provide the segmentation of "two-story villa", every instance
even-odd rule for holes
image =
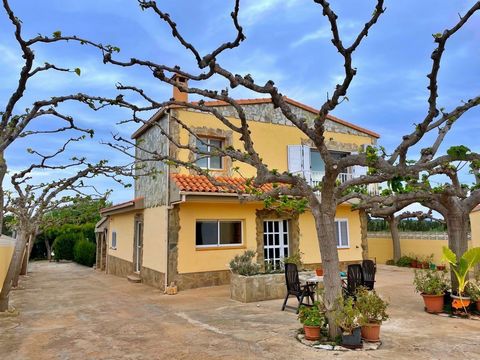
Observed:
[[[182,289],[223,284],[228,283],[230,274],[228,264],[234,256],[248,249],[256,250],[259,263],[267,260],[274,263],[298,250],[302,251],[304,262],[312,267],[321,263],[313,216],[308,212],[292,216],[279,216],[276,212],[265,209],[262,202],[242,202],[236,192],[229,188],[220,189],[192,171],[158,162],[145,165],[156,168],[158,175],[154,177],[138,177],[135,182],[135,199],[106,209],[101,212],[105,218],[100,228],[97,265],[109,273],[124,276],[135,274],[145,283],[158,287],[174,282]],[[180,126],[173,118],[179,119],[208,144],[213,146],[242,148],[239,137],[223,125],[213,115],[176,106],[162,109],[155,114],[150,121],[138,129],[132,136],[143,148],[176,157],[185,161],[195,161],[202,167],[210,169],[214,175],[229,183],[241,188],[245,183],[232,168],[232,159],[225,157],[196,158],[195,154],[170,144],[162,134],[156,123],[183,144],[194,144],[197,139]],[[302,175],[314,184],[322,179],[324,168],[322,159],[303,134],[286,119],[278,109],[274,109],[270,99],[238,100],[247,115],[256,149],[271,169],[285,170]],[[326,124],[328,147],[335,156],[356,152],[363,146],[376,143],[379,134],[329,115]],[[336,216],[338,249],[340,260],[345,263],[362,260],[359,213],[351,210],[351,203],[338,206]],[[293,112],[310,122],[316,116],[317,110],[287,98]],[[234,109],[221,102],[206,102],[234,122],[238,121]],[[255,176],[253,167],[237,162],[233,164],[245,178]],[[339,182],[363,174],[366,170],[360,167],[350,169],[339,177]],[[174,88],[174,97],[187,102],[187,95]],[[144,159],[146,155],[137,149],[137,157]]]

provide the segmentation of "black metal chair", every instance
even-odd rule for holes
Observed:
[[[347,272],[347,280],[346,293],[348,296],[355,297],[355,294],[359,286],[364,286],[363,270],[361,265],[359,264],[350,264],[352,265],[348,265]]]
[[[364,286],[370,290],[373,290],[374,288],[376,270],[376,266],[373,260],[363,260],[362,263]]]
[[[311,299],[313,305],[315,292],[316,284],[309,284],[301,285],[300,282],[297,267],[295,264],[286,263],[285,266],[285,277],[286,281],[287,293],[282,307],[282,311],[284,311],[289,297],[290,295],[294,295],[298,301],[298,305],[296,311],[297,314],[301,305],[305,305],[309,306],[309,303],[304,303],[303,301],[306,297],[307,301]]]

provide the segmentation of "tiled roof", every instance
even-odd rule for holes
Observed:
[[[241,178],[227,177],[214,177],[216,183],[225,184],[224,186],[220,185],[214,185],[206,176],[194,175],[173,174],[172,178],[180,191],[189,192],[218,193],[242,193],[246,192],[246,180]],[[273,189],[272,184],[265,184],[259,188],[264,191],[268,191]]]
[[[330,114],[326,117],[332,121],[356,130],[374,137],[379,139],[380,135],[377,133],[372,131],[331,115]],[[133,139],[138,137],[151,127],[156,120],[162,115],[165,110],[168,110],[169,107],[166,107],[157,112],[150,120],[145,123],[136,131],[131,136]],[[258,104],[271,103],[273,99],[269,98],[257,98],[255,99],[242,99],[234,100],[240,105],[251,105]],[[287,97],[284,97],[287,103],[300,108],[306,111],[310,112],[314,114],[318,114],[319,110],[294,100]],[[223,106],[228,105],[226,102],[220,101],[206,101],[203,103],[207,106]],[[198,102],[192,102],[192,104],[198,104]]]
[[[101,209],[100,210],[100,214],[105,214],[114,211],[132,207],[132,208],[141,207],[143,206],[143,202],[144,198],[143,197],[139,197],[129,201],[112,205],[113,206]]]
[[[478,205],[470,212],[475,212],[480,211],[480,205]]]

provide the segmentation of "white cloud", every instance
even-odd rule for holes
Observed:
[[[291,44],[291,47],[297,47],[305,43],[316,40],[321,39],[327,39],[331,37],[331,33],[328,27],[322,27],[322,28],[316,31],[307,34],[303,36],[299,39]]]
[[[332,38],[332,33],[329,25],[325,25],[319,29],[304,35],[299,39],[289,45],[292,47],[297,47],[306,43],[317,40],[322,39],[327,39]],[[359,23],[354,21],[347,20],[342,22],[338,23],[339,33],[340,31],[340,36],[343,42],[348,42],[354,39],[357,34],[353,31],[357,28]]]
[[[253,24],[263,16],[267,13],[276,8],[280,6],[284,6],[288,8],[294,6],[299,0],[261,0],[263,1],[255,0],[247,1],[247,5],[241,9],[240,14],[241,19],[243,24],[249,25]]]

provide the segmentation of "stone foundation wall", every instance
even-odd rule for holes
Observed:
[[[155,288],[164,289],[165,285],[165,274],[161,272],[145,267],[142,266],[140,276],[144,284],[155,287]]]
[[[125,277],[133,272],[133,263],[131,262],[114,256],[108,255],[108,273],[114,275],[121,277]]]
[[[230,278],[231,272],[228,270],[222,270],[220,271],[215,271],[203,272],[191,273],[177,274],[174,279],[175,282],[179,290],[183,290],[196,288],[203,287],[213,286],[226,285],[230,283]]]
[[[267,300],[284,298],[286,294],[285,275],[282,273],[277,273],[275,274],[265,274],[253,276],[243,276],[236,274],[232,274],[231,277],[230,287],[231,299],[246,303]]]

